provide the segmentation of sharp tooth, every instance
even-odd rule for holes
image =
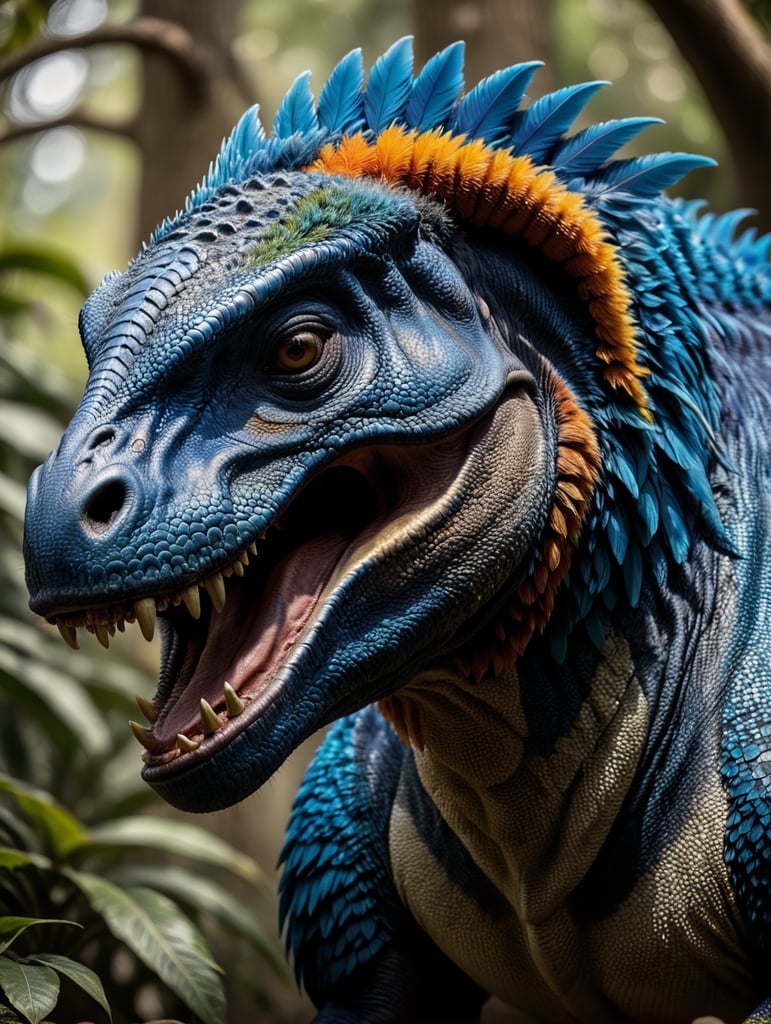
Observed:
[[[138,707],[149,723],[153,724],[158,720],[159,711],[152,702],[141,696],[137,695],[135,699]]]
[[[181,592],[182,599],[190,615],[196,620],[200,618],[201,613],[199,585],[194,584]]]
[[[226,601],[226,594],[224,580],[220,573],[216,573],[204,580],[204,586],[217,612],[221,613],[224,609]]]
[[[180,733],[176,738],[178,748],[180,749],[182,753],[188,753],[197,749],[201,741],[191,739],[185,735]]]
[[[209,703],[204,698],[200,698],[200,711],[203,735],[208,735],[217,731],[222,727],[222,722]]]
[[[245,709],[245,704],[238,695],[231,685],[226,681],[224,684],[224,695],[228,717],[232,718],[236,717]]]
[[[134,602],[133,609],[142,634],[147,641],[152,641],[155,629],[156,611],[155,600],[151,597],[147,597]]]
[[[241,561],[235,561],[232,565],[232,572],[236,575],[240,577],[244,576],[244,567]]]
[[[244,566],[247,566],[249,563],[249,556],[248,552],[245,548],[240,554],[239,557]]]
[[[77,630],[73,627],[61,622],[57,622],[56,624],[61,636],[70,647],[74,650],[79,650],[79,645],[77,639]]]
[[[247,550],[249,553],[255,556],[257,555],[257,547],[256,542],[252,542],[252,543],[248,545]]]
[[[123,632],[125,631],[125,620],[123,619],[119,619],[116,623],[116,624],[118,631]]]
[[[103,623],[95,623],[94,628],[95,634],[100,644],[105,648],[109,648],[109,643],[110,637],[107,625]]]
[[[129,725],[135,737],[146,750],[153,751],[156,745],[152,730],[134,721],[130,721]]]

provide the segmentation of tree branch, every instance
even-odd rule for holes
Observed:
[[[102,45],[124,44],[133,45],[145,50],[154,50],[168,57],[187,78],[191,87],[204,97],[208,90],[210,79],[213,73],[212,63],[205,48],[198,45],[190,34],[179,24],[162,19],[144,16],[126,24],[104,24],[89,32],[63,38],[59,37],[39,38],[29,45],[11,54],[0,62],[0,82],[6,80],[36,60],[64,51]]]
[[[40,122],[22,123],[15,123],[0,133],[0,146],[52,129],[66,126],[114,134],[134,143],[137,142],[136,122],[134,117],[122,120],[99,118],[83,110],[76,110],[60,117]]]
[[[768,156],[771,151],[771,45],[740,0],[649,0],[649,4],[656,13],[696,75],[723,130],[747,199],[768,215],[767,183],[771,172]]]

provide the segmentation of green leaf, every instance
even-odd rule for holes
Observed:
[[[42,660],[45,652],[39,630],[17,622],[14,631],[12,618],[2,616],[0,620],[0,669],[20,684],[38,707],[41,702],[72,735],[82,749],[92,757],[103,757],[110,748],[110,732],[84,687],[69,674]],[[36,635],[38,646],[37,657],[31,657],[25,642],[27,632]]]
[[[91,840],[89,834],[76,818],[55,801],[51,794],[0,773],[0,792],[4,792],[13,797],[23,814],[37,829],[45,840],[53,859],[63,859],[73,851]]]
[[[112,1019],[111,1009],[106,997],[104,989],[98,976],[91,970],[85,966],[66,957],[55,954],[39,954],[26,959],[49,966],[58,973],[65,976],[71,980],[104,1009],[110,1019]]]
[[[0,920],[0,953],[4,953],[7,948],[14,942],[16,938],[29,928],[36,925],[49,924],[62,924],[83,927],[75,922],[61,919],[47,919],[16,916],[2,916]]]
[[[0,986],[9,1002],[26,1017],[31,1024],[40,1024],[48,1014],[57,1005],[60,984],[58,975],[51,968],[40,965],[29,964],[23,961],[13,961],[5,957],[0,957]]]
[[[51,870],[53,866],[51,861],[47,858],[39,854],[26,851],[23,852],[19,850],[4,846],[0,846],[0,869],[13,870],[29,867],[33,867],[39,870]]]
[[[17,244],[0,250],[0,273],[4,271],[27,271],[53,278],[77,290],[85,298],[91,289],[87,280],[75,263],[67,256],[54,252],[48,247]]]
[[[212,959],[198,930],[171,900],[159,893],[140,887],[123,889],[98,876],[68,869],[65,873],[84,893],[92,906],[104,919],[111,933],[125,944],[206,1024],[223,1024],[225,1017],[225,997],[219,969]]]
[[[40,461],[57,445],[61,435],[61,426],[47,411],[36,408],[27,402],[0,399],[0,443],[34,461]]]
[[[0,473],[0,510],[9,514],[18,521],[22,522],[26,501],[26,488],[16,480],[4,473]]]
[[[19,299],[0,292],[0,319],[8,319],[30,311],[34,304],[29,300]]]
[[[225,841],[195,825],[154,816],[137,816],[113,821],[93,827],[90,832],[90,839],[95,848],[116,849],[136,847],[179,855],[191,860],[227,870],[252,883],[264,882],[264,877],[259,867],[251,858],[237,850]]]
[[[222,886],[201,875],[175,866],[153,864],[121,867],[111,874],[111,879],[124,886],[134,885],[149,886],[162,891],[179,903],[194,910],[209,914],[246,941],[266,959],[277,974],[285,976],[285,969],[283,956],[261,927],[254,909],[234,897]]]

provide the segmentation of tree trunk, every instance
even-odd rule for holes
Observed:
[[[164,53],[148,50],[143,51],[142,72],[142,105],[136,129],[142,164],[142,180],[137,217],[139,241],[146,240],[156,225],[183,206],[186,195],[199,182],[219,148],[221,141],[251,100],[239,87],[238,71],[230,48],[235,32],[237,0],[220,0],[216,3],[191,3],[187,0],[142,0],[142,14],[169,22],[169,31],[187,33],[189,42],[205,71],[202,75],[185,74]]]
[[[771,203],[769,199],[769,182],[771,178],[771,46],[740,0],[649,0],[650,5],[670,33],[684,57],[693,69],[725,134],[744,202],[759,211],[761,228],[771,230]]]
[[[536,96],[553,89],[550,19],[553,0],[434,0],[430,3],[419,0],[413,0],[413,21],[415,28],[416,65],[420,66],[437,51],[459,39],[466,41],[466,83],[469,88],[494,71],[522,61],[542,60],[546,66],[538,74],[529,92]]]

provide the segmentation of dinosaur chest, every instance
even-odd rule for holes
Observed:
[[[733,1014],[737,1002],[752,1000],[748,966],[739,953],[739,936],[722,855],[726,802],[717,773],[707,781],[671,839],[633,883],[619,904],[608,906],[595,862],[613,829],[642,757],[650,712],[622,641],[612,639],[602,657],[592,688],[573,725],[548,756],[529,755],[515,678],[487,693],[482,688],[453,690],[454,719],[462,709],[465,728],[453,729],[453,743],[434,755],[448,696],[443,690],[444,711],[421,718],[427,746],[406,769],[391,819],[391,857],[397,888],[409,910],[445,953],[486,989],[539,1020],[557,1022],[680,1021],[708,1013]],[[630,834],[620,846],[626,859],[609,870],[635,873],[640,838]],[[419,682],[427,709],[432,680]]]

